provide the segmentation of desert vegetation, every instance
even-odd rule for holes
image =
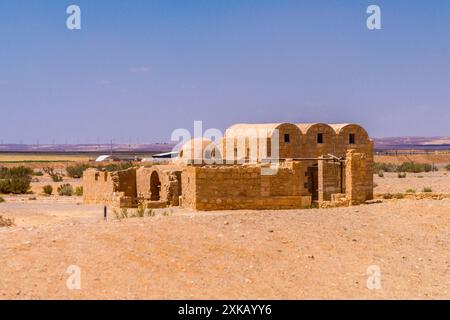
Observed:
[[[92,166],[88,164],[79,163],[81,164],[77,164],[71,165],[66,167],[67,175],[72,178],[82,178],[83,174],[84,171]]]
[[[83,174],[83,172],[87,169],[91,168],[95,168],[99,170],[111,172],[112,171],[116,171],[125,170],[133,166],[133,162],[118,162],[120,163],[98,164],[78,163],[73,165],[67,166],[66,169],[67,175],[72,178],[82,178]]]
[[[0,193],[5,194],[24,194],[28,192],[30,188],[31,178],[33,174],[33,170],[26,167],[21,166],[19,167],[14,167],[10,168],[2,167],[0,169]]]
[[[401,172],[418,173],[425,172],[438,171],[437,167],[431,164],[426,163],[408,162],[404,162],[400,165],[389,163],[374,163],[374,172],[396,172],[403,173]]]
[[[0,227],[10,227],[15,226],[15,222],[14,219],[4,218],[4,217],[0,215]]]
[[[47,167],[43,169],[45,173],[46,173],[52,178],[53,182],[59,182],[63,181],[63,179],[62,175],[56,172],[55,173],[55,169],[51,167]]]
[[[63,184],[58,187],[57,191],[60,196],[72,196],[74,194],[74,190],[71,184]]]
[[[43,188],[43,193],[46,195],[52,195],[53,191],[53,187],[50,185],[45,185]]]

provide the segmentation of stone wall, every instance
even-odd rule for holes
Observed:
[[[327,201],[331,201],[332,195],[333,194],[341,193],[341,162],[323,161],[318,161],[318,201],[320,202]],[[345,169],[343,164],[342,168],[343,174]]]
[[[83,174],[83,197],[84,203],[91,204],[101,204],[125,207],[131,207],[135,205],[136,193],[136,170],[133,168],[127,170],[112,172],[100,171],[96,169],[87,169]]]
[[[261,165],[206,167],[190,167],[183,171],[182,178],[183,207],[204,211],[213,210],[256,209],[286,209],[307,207],[311,205],[311,199],[304,187],[304,168],[302,164],[297,162],[290,162],[279,167],[276,175],[261,175]]]
[[[346,177],[346,196],[350,204],[355,205],[363,203],[367,200],[373,199],[373,170],[369,170],[367,164],[370,163],[370,156],[364,153],[358,153],[354,150],[350,150],[347,152],[345,165],[346,169],[345,173]]]
[[[151,167],[142,167],[136,170],[136,181],[137,195],[140,201],[143,201],[147,203],[154,202],[159,202],[168,206],[179,206],[179,197],[181,190],[181,170],[178,166],[164,165],[156,165]],[[155,185],[155,181],[158,181],[158,185]],[[152,175],[153,177],[153,187],[152,184]]]

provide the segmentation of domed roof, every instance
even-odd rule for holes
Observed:
[[[267,137],[271,137],[276,129],[278,129],[283,126],[296,126],[289,123],[275,123],[253,124],[242,123],[240,124],[235,124],[231,126],[227,129],[225,133],[225,137],[228,138],[243,136],[247,136],[251,133],[255,133],[256,135],[260,135],[262,131]]]
[[[179,151],[178,155],[179,159],[187,161],[188,160],[199,159],[203,159],[205,156],[205,151],[209,150],[211,151],[217,147],[213,141],[209,139],[201,137],[202,138],[196,138],[186,141],[182,146]]]
[[[361,126],[357,124],[351,123],[344,123],[340,124],[330,124],[331,127],[335,130],[336,134],[338,134],[345,130],[347,128],[357,128],[361,130],[367,135],[368,135],[366,130]]]
[[[307,134],[309,130],[315,127],[325,127],[329,129],[330,131],[334,131],[334,130],[329,124],[323,123],[300,123],[302,124],[297,124],[297,125],[302,133],[303,135]]]

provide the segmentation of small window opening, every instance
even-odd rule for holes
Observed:
[[[355,134],[351,133],[350,135],[349,133],[349,144],[355,144]]]
[[[288,134],[284,134],[284,141],[285,143],[289,143],[290,141],[290,135]]]
[[[318,133],[317,136],[317,142],[318,144],[322,144],[323,142],[323,133]]]

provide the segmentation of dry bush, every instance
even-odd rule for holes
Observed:
[[[47,185],[43,187],[43,193],[46,195],[51,195],[53,192],[53,187],[51,185]]]
[[[72,196],[74,192],[73,187],[69,184],[63,184],[58,187],[57,191],[60,196]]]
[[[66,169],[68,176],[74,178],[82,178],[83,174],[83,172],[87,169],[92,167],[91,165],[85,164],[76,164],[72,166],[67,166]]]
[[[62,175],[59,174],[54,171],[54,168],[48,167],[44,168],[43,171],[49,175],[52,179],[53,182],[59,182],[63,181],[63,179]]]
[[[10,227],[15,226],[15,222],[14,219],[3,218],[3,216],[0,216],[0,227]]]
[[[76,187],[75,191],[75,195],[78,196],[83,196],[83,188],[81,185],[80,187]]]

